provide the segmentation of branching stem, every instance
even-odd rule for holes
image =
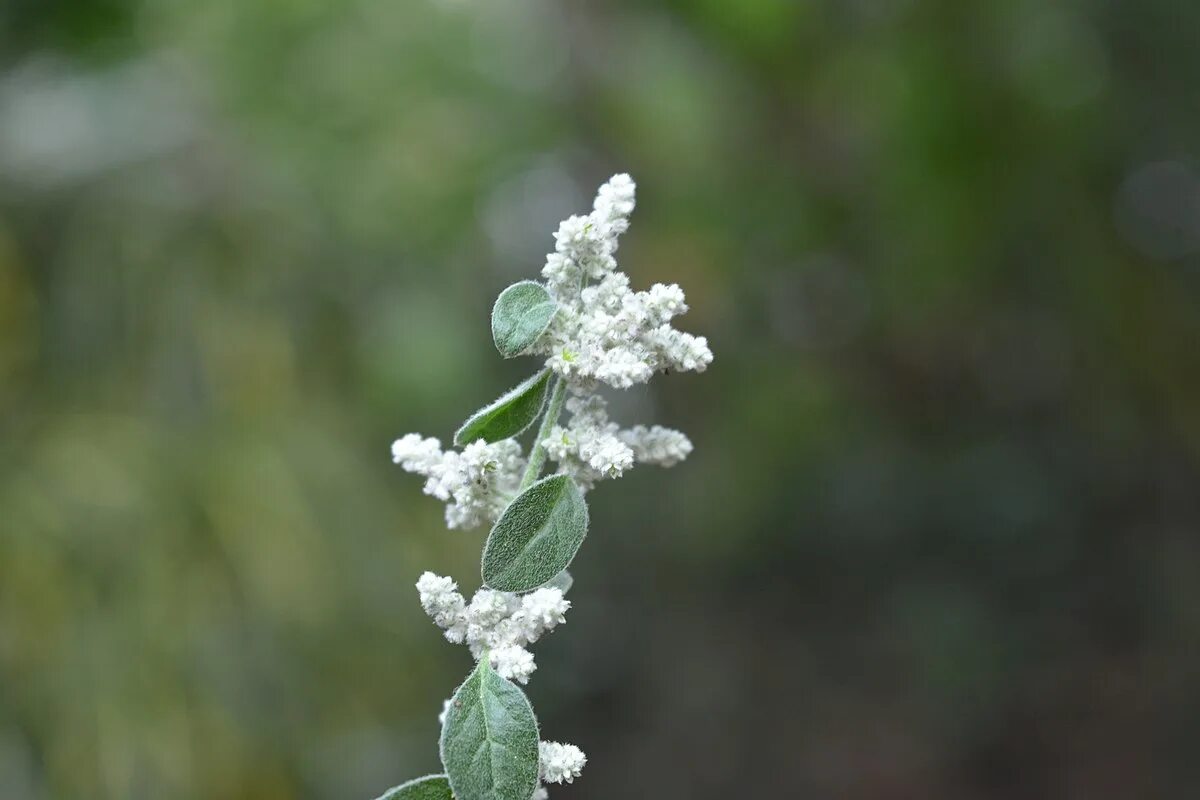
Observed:
[[[564,377],[557,376],[543,417],[540,425],[530,454],[528,466],[523,476],[519,491],[523,491],[535,482],[539,478],[546,459],[546,452],[543,442],[557,422],[564,404],[566,389],[566,381]]]

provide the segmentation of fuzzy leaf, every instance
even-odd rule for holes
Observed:
[[[454,800],[448,779],[445,775],[431,775],[406,782],[389,790],[377,800]]]
[[[456,446],[463,446],[481,438],[490,443],[518,435],[536,420],[545,404],[548,391],[550,374],[549,370],[543,370],[523,382],[470,417],[455,434],[454,441]]]
[[[517,356],[530,347],[550,324],[556,310],[556,304],[542,285],[533,281],[521,281],[506,288],[498,297],[493,309],[491,321],[494,343],[500,353],[506,358]]]
[[[496,673],[485,656],[455,693],[446,714],[440,740],[441,757],[456,800],[529,800],[538,784],[539,755],[538,748],[539,732],[531,705],[521,689]]]
[[[587,533],[588,510],[580,490],[571,478],[565,475],[552,475],[535,483],[515,498],[505,510],[489,534],[483,554],[481,569],[485,584],[496,590],[514,592],[530,591],[548,582],[565,569],[574,557]]]

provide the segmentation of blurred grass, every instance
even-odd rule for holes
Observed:
[[[1182,2],[914,2],[492,2],[12,2],[0,12],[0,798],[364,798],[436,766],[436,711],[469,665],[421,616],[411,583],[427,567],[472,584],[481,537],[441,531],[440,507],[387,462],[388,442],[411,429],[446,438],[468,413],[520,378],[528,365],[501,361],[488,343],[487,310],[501,287],[537,272],[557,220],[584,207],[599,180],[626,169],[640,182],[639,208],[621,257],[634,282],[679,281],[693,305],[683,327],[710,336],[718,359],[705,376],[677,376],[615,398],[622,420],[678,424],[698,445],[692,460],[670,472],[641,471],[591,496],[595,533],[578,568],[570,626],[541,644],[532,695],[548,735],[581,744],[592,758],[583,781],[554,796],[1131,797],[1184,792],[1200,779],[1188,746],[1198,733],[1200,356],[1196,71],[1198,7]]]

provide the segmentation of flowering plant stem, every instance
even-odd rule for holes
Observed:
[[[642,293],[631,290],[613,255],[634,206],[634,184],[628,175],[617,175],[599,189],[591,214],[566,219],[555,234],[556,246],[541,273],[546,282],[520,281],[501,292],[492,310],[492,338],[502,357],[544,356],[542,369],[468,418],[453,438],[460,451],[443,450],[439,440],[410,433],[392,444],[393,461],[426,477],[425,492],[445,502],[447,527],[468,529],[492,524],[481,556],[480,574],[484,584],[468,602],[453,579],[425,571],[416,584],[422,607],[451,643],[466,644],[477,664],[443,708],[439,752],[446,773],[410,781],[389,791],[379,800],[546,800],[545,783],[572,783],[587,762],[583,751],[574,745],[541,740],[538,723],[522,686],[537,668],[529,646],[565,621],[572,578],[567,570],[587,534],[589,515],[584,495],[600,481],[617,478],[636,463],[672,466],[687,457],[693,445],[683,433],[656,425],[624,428],[609,419],[599,384],[624,390],[661,372],[703,371],[713,358],[706,339],[676,330],[670,320],[688,310],[680,287],[658,283]],[[539,423],[525,459],[518,439],[535,421]],[[548,459],[558,464],[555,474],[541,477]],[[571,417],[559,424],[564,407]]]
[[[558,376],[556,378],[529,457],[529,463],[520,483],[519,491],[523,491],[528,488],[539,478],[545,462],[547,453],[544,442],[553,428],[557,423],[565,400],[567,384],[565,378]]]

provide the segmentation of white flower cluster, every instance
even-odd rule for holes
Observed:
[[[542,442],[548,457],[558,463],[561,471],[572,476],[581,489],[588,490],[601,479],[619,477],[636,462],[671,466],[685,458],[693,450],[690,440],[681,432],[659,426],[649,428],[640,425],[624,430],[608,419],[606,401],[598,394],[585,397],[575,395],[567,400],[566,406],[571,415],[568,424],[555,426]]]
[[[559,588],[540,588],[528,594],[520,595],[483,588],[479,590],[468,604],[452,579],[425,572],[416,583],[423,609],[444,632],[446,639],[453,643],[465,643],[477,660],[487,651],[491,665],[502,677],[526,684],[536,667],[533,657],[526,647],[563,622],[570,605]]]
[[[669,321],[688,310],[682,290],[676,285],[655,284],[648,292],[632,292],[627,275],[616,270],[617,238],[629,228],[629,217],[635,205],[635,184],[627,174],[616,175],[599,189],[591,215],[571,217],[562,222],[555,236],[555,252],[549,255],[542,272],[551,295],[559,308],[548,330],[534,344],[530,352],[547,356],[546,365],[576,385],[587,388],[597,381],[622,389],[648,381],[657,370],[703,371],[713,359],[706,339],[675,330]]]
[[[511,438],[490,444],[480,440],[466,446],[461,453],[452,450],[443,452],[437,438],[423,438],[417,434],[408,434],[392,444],[393,461],[407,471],[427,476],[424,492],[448,503],[445,513],[448,528],[471,528],[494,522],[517,492],[525,464],[519,443]]]
[[[554,783],[572,783],[574,779],[580,775],[587,760],[585,755],[581,749],[573,745],[554,742],[542,741],[539,746],[540,777],[542,781]]]
[[[566,402],[570,420],[557,426],[539,443],[563,473],[570,474],[585,492],[601,479],[619,477],[637,462],[670,467],[687,457],[693,446],[684,433],[659,426],[622,429],[608,419],[605,400],[593,392],[600,382],[620,389],[648,381],[657,369],[703,371],[713,358],[706,339],[677,331],[669,323],[688,309],[679,286],[656,284],[643,293],[630,290],[628,276],[618,271],[615,256],[619,235],[627,230],[635,202],[635,185],[628,175],[619,174],[599,188],[591,215],[568,217],[555,233],[556,251],[548,256],[542,275],[558,309],[547,331],[531,346],[530,353],[545,355],[547,366],[566,380],[573,396]],[[446,519],[449,528],[471,528],[495,522],[518,491],[526,461],[517,442],[510,439],[488,444],[480,440],[466,446],[461,452],[443,451],[438,440],[410,433],[392,444],[393,460],[406,470],[427,476],[424,492],[447,502]]]

